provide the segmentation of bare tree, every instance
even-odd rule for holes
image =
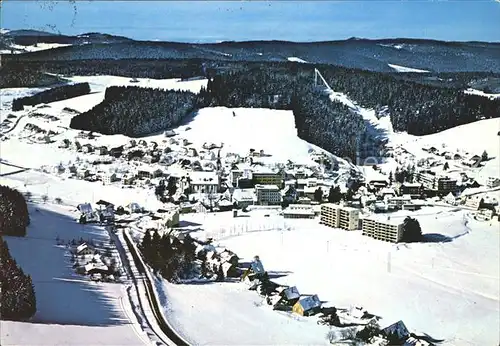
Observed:
[[[42,194],[42,198],[41,196],[43,202],[46,203],[48,201],[48,197],[45,193],[43,196]]]

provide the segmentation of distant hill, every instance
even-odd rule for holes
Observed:
[[[224,61],[286,61],[290,58],[298,58],[293,60],[317,64],[328,64],[381,72],[394,72],[389,64],[415,69],[437,72],[500,72],[500,43],[476,42],[448,42],[432,40],[399,38],[374,40],[359,38],[352,38],[344,40],[305,43],[284,41],[253,41],[237,42],[231,41],[209,44],[202,44],[152,41],[137,41],[124,37],[98,33],[88,33],[75,36],[69,36],[31,30],[14,30],[0,36],[8,38],[15,44],[24,45],[31,45],[35,43],[60,43],[73,45],[45,51],[24,53],[22,59],[31,60],[78,60],[101,59],[190,59],[194,58]]]
[[[14,44],[26,46],[42,43],[48,43],[69,44],[74,45],[98,43],[113,43],[127,41],[132,41],[130,38],[99,33],[87,33],[75,36],[71,36],[48,32],[35,30],[12,30],[0,35],[4,40],[6,39]]]

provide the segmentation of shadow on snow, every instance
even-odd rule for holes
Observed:
[[[74,273],[70,260],[69,249],[64,245],[57,245],[56,238],[65,244],[73,239],[77,241],[81,238],[85,241],[90,240],[106,243],[110,239],[106,230],[94,225],[82,225],[77,223],[73,217],[49,209],[42,205],[35,205],[30,203],[28,206],[30,214],[31,222],[27,229],[27,237],[17,237],[5,236],[12,255],[25,273],[31,275],[35,289],[37,304],[37,311],[32,319],[31,323],[90,326],[107,326],[131,323],[122,310],[120,299],[128,299],[122,292],[120,284],[106,283],[96,283]]]

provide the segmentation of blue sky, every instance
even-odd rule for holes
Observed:
[[[86,32],[104,32],[144,40],[161,40],[195,42],[214,42],[224,40],[269,40],[312,41],[345,39],[350,37],[379,38],[404,37],[464,41],[470,40],[500,42],[500,2],[491,0],[420,1],[416,0],[396,1],[357,0],[349,1],[197,1],[97,1],[81,0],[76,2],[47,0],[4,0],[1,13],[2,28],[15,29],[27,28],[49,31],[58,31],[64,34],[78,34]]]

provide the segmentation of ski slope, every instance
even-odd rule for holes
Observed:
[[[255,109],[215,107],[200,109],[192,120],[185,125],[178,127],[177,131],[181,137],[201,147],[205,141],[217,144],[224,143],[222,153],[233,152],[245,157],[251,148],[258,152],[262,150],[272,156],[260,160],[268,162],[285,163],[289,160],[298,163],[315,165],[310,156],[311,151],[323,153],[331,157],[335,157],[320,148],[303,140],[298,137],[294,117],[291,111],[265,109]]]

